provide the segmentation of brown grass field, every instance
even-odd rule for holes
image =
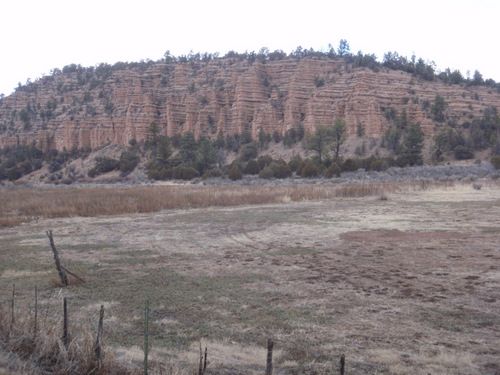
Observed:
[[[150,323],[151,373],[196,374],[200,341],[208,350],[208,374],[264,374],[267,338],[275,340],[274,374],[338,374],[338,358],[345,353],[347,374],[500,374],[500,191],[498,183],[484,180],[479,191],[469,183],[417,183],[338,186],[254,187],[174,186],[133,188],[0,189],[0,314],[4,334],[10,321],[12,285],[16,284],[15,332],[0,342],[0,374],[32,373],[44,355],[57,352],[59,361],[69,360],[71,351],[90,357],[100,304],[105,306],[105,350],[109,373],[141,371],[145,299],[149,299],[152,315]],[[45,348],[27,358],[20,343],[33,326],[33,286],[39,289],[40,325],[47,331],[37,339],[45,341]],[[64,265],[87,280],[64,288],[59,287],[46,231],[51,228]],[[60,346],[60,307],[62,295],[69,297],[70,331],[74,340],[67,354]]]

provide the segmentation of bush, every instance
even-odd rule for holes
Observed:
[[[259,173],[259,177],[268,179],[272,177],[282,179],[290,177],[292,175],[292,171],[290,167],[284,162],[273,162],[266,167]]]
[[[308,160],[302,169],[301,172],[302,177],[309,178],[315,177],[318,176],[318,169],[314,163],[310,160]]]
[[[160,180],[164,180],[172,178],[172,169],[168,169],[164,167],[156,165],[157,164],[151,164],[148,168],[147,175],[148,179]]]
[[[252,160],[249,160],[243,171],[243,173],[251,175],[258,175],[261,170],[261,169],[258,162],[254,159],[250,159]]]
[[[246,143],[248,144],[244,144],[241,148],[240,155],[240,160],[244,162],[245,162],[258,156],[258,147],[256,143]]]
[[[122,175],[126,175],[133,171],[136,167],[139,164],[140,160],[139,156],[134,152],[128,151],[124,151],[121,155],[119,161],[119,169]]]
[[[265,168],[267,166],[271,164],[274,160],[270,155],[264,155],[266,156],[261,156],[257,161],[259,164],[259,170],[261,170]]]
[[[205,179],[210,178],[224,177],[223,176],[223,172],[219,169],[210,169],[205,172],[202,177]]]
[[[324,176],[328,178],[336,177],[340,177],[341,173],[341,170],[337,163],[332,163],[324,172]]]
[[[16,166],[8,169],[7,169],[5,173],[8,180],[13,181],[14,181],[22,177],[22,173],[20,169]]]
[[[468,148],[464,146],[460,145],[458,145],[454,150],[454,155],[457,160],[465,160],[474,158],[474,153]]]
[[[164,173],[165,173],[165,179],[174,179],[191,180],[201,175],[199,173],[195,168],[191,167],[176,166],[176,167],[170,169],[166,169]]]
[[[53,160],[49,163],[48,167],[48,171],[51,173],[53,173],[60,170],[62,168],[62,164],[58,161],[57,160]]]
[[[296,175],[301,176],[303,171],[303,170],[307,164],[307,163],[309,160],[310,159],[305,159],[307,160],[304,160],[300,163],[295,172],[296,172]]]
[[[349,172],[349,171],[353,172],[358,170],[358,168],[357,164],[355,160],[349,158],[344,162],[342,170],[345,171]]]
[[[233,165],[233,166],[229,172],[228,176],[232,181],[241,180],[243,176],[241,170],[235,165]]]
[[[370,157],[362,159],[359,162],[362,168],[363,168],[368,171],[380,171],[382,168],[382,162],[379,160],[373,155],[370,156]]]
[[[302,162],[303,161],[301,156],[300,155],[299,153],[292,158],[288,164],[293,172],[296,172],[298,168]]]
[[[493,157],[492,156],[491,163],[495,168],[496,169],[500,169],[500,156],[498,155]]]

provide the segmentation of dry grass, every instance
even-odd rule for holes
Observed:
[[[170,374],[191,374],[195,373],[200,341],[208,347],[210,372],[221,374],[263,374],[266,339],[272,337],[275,341],[277,374],[298,373],[321,374],[338,373],[338,357],[345,352],[348,374],[406,374],[410,373],[457,374],[492,373],[498,370],[499,280],[498,267],[500,191],[493,182],[484,182],[480,191],[469,183],[433,189],[440,184],[373,184],[342,186],[255,187],[223,188],[200,186],[183,186],[186,193],[195,191],[230,196],[230,192],[281,192],[274,197],[280,203],[241,207],[181,209],[149,214],[47,220],[42,218],[31,224],[0,230],[1,300],[9,300],[9,287],[14,282],[19,289],[19,305],[32,303],[32,286],[37,285],[54,294],[49,278],[56,275],[45,231],[48,225],[57,225],[55,240],[65,265],[84,277],[88,282],[63,289],[73,300],[70,311],[79,311],[83,320],[91,322],[90,336],[95,335],[95,316],[100,304],[106,304],[105,345],[115,358],[136,369],[142,358],[142,308],[147,294],[155,317],[150,323],[152,370]],[[143,189],[149,192],[172,191],[162,187]],[[92,190],[106,194],[117,190],[102,188]],[[132,195],[141,189],[121,189]],[[343,198],[364,195],[369,198]],[[299,200],[322,201],[293,203]]]
[[[419,190],[440,186],[448,187],[454,184],[450,182],[435,182],[429,183],[409,182],[407,183],[359,183],[339,186],[327,184],[321,185],[273,186],[203,186],[199,185],[110,188],[106,187],[90,188],[8,188],[0,190],[0,227],[10,227],[41,218],[72,217],[78,216],[89,217],[108,215],[155,212],[167,209],[180,209],[222,206],[234,206],[279,203],[294,201],[309,201],[329,199],[340,197],[344,198],[353,197],[380,196],[396,192]]]
[[[82,321],[74,320],[71,325],[71,329],[75,334],[70,336],[69,345],[65,347],[61,338],[62,334],[62,317],[41,313],[37,321],[37,330],[35,336],[34,329],[34,315],[24,310],[16,309],[15,320],[14,324],[11,323],[11,312],[4,310],[0,304],[0,374],[42,374],[51,373],[55,374],[132,375],[141,374],[142,370],[137,366],[131,366],[120,359],[105,346],[103,348],[103,362],[99,365],[94,354],[95,334],[89,326]],[[186,374],[171,363],[169,374]],[[143,351],[139,349],[139,356],[143,359]],[[151,372],[152,375],[158,372]]]

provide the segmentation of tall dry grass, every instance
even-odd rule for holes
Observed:
[[[131,375],[141,373],[134,369],[128,369],[105,352],[102,364],[98,363],[93,353],[95,338],[88,326],[80,323],[73,323],[72,329],[77,333],[70,337],[69,345],[65,347],[62,341],[62,317],[58,317],[46,315],[38,318],[36,335],[34,329],[34,315],[28,311],[16,310],[14,323],[12,324],[11,311],[7,311],[0,306],[0,352],[6,353],[11,357],[15,357],[19,362],[14,369],[9,369],[9,373],[18,373],[41,374],[49,373],[58,374],[93,374],[97,375],[110,374],[123,374]],[[2,366],[0,362],[0,373],[2,373]]]
[[[450,187],[454,182],[447,181],[443,182],[365,183],[355,183],[346,185],[316,184],[289,186],[213,186],[194,185],[141,187],[95,187],[42,188],[5,188],[0,190],[0,227],[10,227],[39,218],[73,217],[78,216],[91,217],[103,215],[124,214],[153,212],[168,209],[182,209],[215,206],[234,206],[279,203],[294,201],[309,201],[342,198],[376,196],[398,192],[421,190],[437,187]]]

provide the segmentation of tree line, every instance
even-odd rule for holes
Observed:
[[[199,64],[206,63],[218,59],[230,59],[247,62],[251,65],[255,62],[265,63],[271,61],[278,61],[286,59],[325,58],[334,60],[343,59],[346,66],[363,67],[378,71],[382,68],[407,72],[418,78],[429,81],[439,80],[449,84],[461,84],[469,86],[486,86],[497,89],[500,93],[500,84],[491,79],[484,79],[482,74],[477,69],[470,77],[468,72],[466,77],[458,70],[452,71],[448,68],[438,73],[434,62],[418,58],[414,55],[409,58],[401,55],[397,52],[387,51],[380,62],[375,54],[366,54],[361,51],[353,53],[347,40],[341,39],[335,48],[331,43],[326,50],[316,50],[299,46],[294,50],[288,53],[281,50],[270,51],[267,47],[263,47],[258,51],[243,52],[229,51],[222,56],[218,53],[209,53],[191,52],[186,55],[174,56],[168,49],[162,58],[156,61],[148,59],[137,62],[117,62],[113,64],[102,63],[91,67],[84,67],[79,64],[68,64],[61,69],[55,68],[50,71],[50,75],[44,76],[42,80],[53,80],[55,76],[63,74],[77,74],[79,84],[90,83],[94,88],[111,76],[113,72],[122,70],[133,69],[144,71],[156,63],[174,64],[179,63],[188,63],[195,67]],[[29,78],[25,84],[19,83],[15,91],[34,90],[34,84]]]

